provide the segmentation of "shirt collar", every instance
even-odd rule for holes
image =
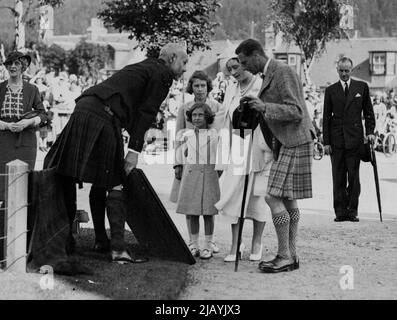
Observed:
[[[343,90],[345,87],[345,81],[340,80],[340,82],[342,86]],[[351,80],[351,78],[349,78],[349,80],[347,82],[348,88],[350,88]]]
[[[272,58],[269,58],[265,66],[264,67],[262,75],[263,73],[263,76],[265,76],[269,66],[271,59]]]

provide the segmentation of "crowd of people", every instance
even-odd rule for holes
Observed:
[[[37,133],[39,150],[46,152],[66,125],[75,107],[75,100],[83,91],[100,82],[105,80],[107,76],[104,72],[99,80],[95,80],[91,75],[83,76],[78,76],[74,74],[70,74],[66,71],[62,71],[57,73],[52,69],[48,70],[44,67],[35,70],[35,74],[31,75],[28,69],[23,75],[23,79],[38,88],[40,96],[49,119],[48,124],[40,129]],[[4,65],[0,65],[0,83],[9,79],[9,73]]]

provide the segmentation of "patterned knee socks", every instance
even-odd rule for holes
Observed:
[[[275,214],[272,216],[278,239],[278,255],[286,259],[290,259],[289,242],[290,217],[288,211],[283,211],[283,212]]]
[[[291,256],[294,257],[296,256],[296,242],[298,230],[298,225],[300,217],[300,212],[298,208],[294,208],[289,210],[288,211],[290,219],[289,238],[289,247]]]

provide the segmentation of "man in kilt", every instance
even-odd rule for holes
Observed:
[[[262,129],[265,135],[271,135],[273,152],[275,156],[270,172],[265,199],[271,209],[273,221],[278,239],[278,253],[273,260],[260,262],[259,268],[262,272],[271,273],[294,270],[299,268],[299,261],[296,251],[296,244],[298,225],[300,215],[297,200],[298,199],[312,198],[312,179],[311,172],[313,145],[315,134],[305,102],[303,95],[303,90],[301,82],[296,72],[288,65],[267,57],[260,43],[252,38],[244,41],[237,47],[236,52],[242,65],[249,71],[255,74],[262,73],[263,82],[262,87],[257,97],[250,95],[249,106],[261,113],[265,121],[266,130]]]
[[[170,43],[163,47],[158,58],[149,58],[139,63],[128,65],[103,82],[88,89],[77,98],[74,111],[66,126],[46,156],[44,168],[55,168],[62,181],[70,226],[73,222],[76,210],[76,182],[91,182],[90,205],[95,231],[95,243],[94,250],[104,252],[111,250],[112,261],[121,262],[143,262],[128,252],[124,240],[125,204],[122,186],[130,172],[136,167],[139,154],[143,147],[145,133],[154,121],[161,104],[166,97],[174,79],[178,79],[185,72],[188,59],[185,48],[179,44]],[[123,127],[130,135],[127,154],[124,159],[123,141],[121,133]],[[104,221],[106,207],[111,233],[111,241],[107,238]],[[74,248],[74,240],[70,231],[67,248],[70,253]]]

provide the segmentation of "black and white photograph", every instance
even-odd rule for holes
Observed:
[[[98,300],[150,302],[141,310],[143,319],[239,318],[247,316],[250,302],[282,300],[316,301],[377,300],[397,300],[397,0],[0,0],[0,300]]]

